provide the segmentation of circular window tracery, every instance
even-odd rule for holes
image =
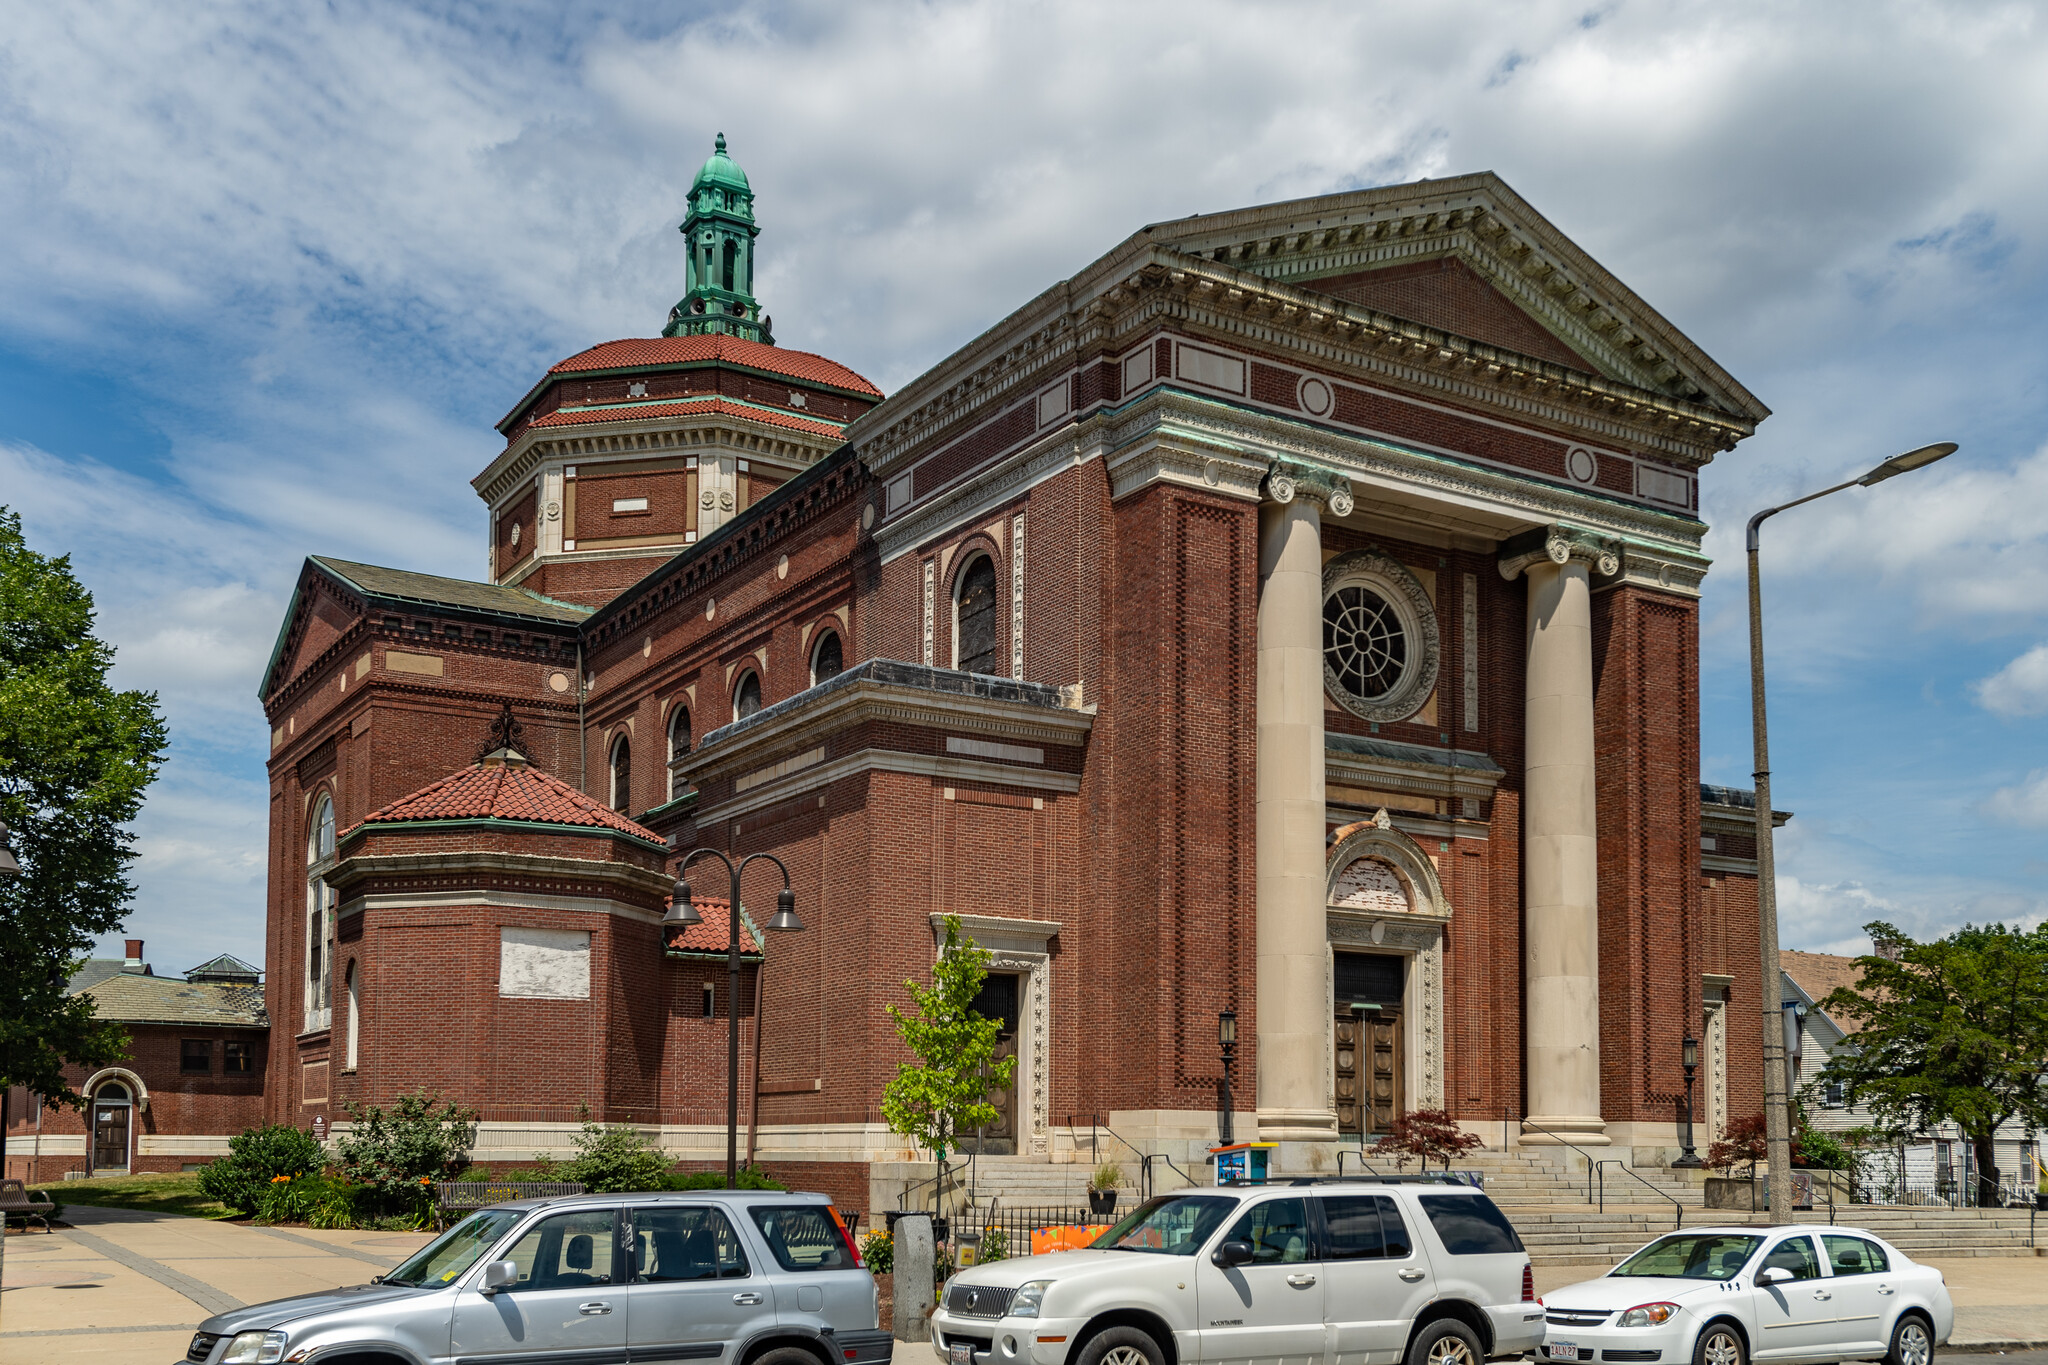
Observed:
[[[1387,557],[1366,551],[1357,551],[1334,558],[1323,570],[1323,642],[1325,685],[1331,696],[1347,711],[1371,721],[1396,721],[1414,714],[1434,688],[1438,665],[1438,635],[1434,611],[1426,590],[1410,571]]]

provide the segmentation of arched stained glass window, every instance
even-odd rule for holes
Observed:
[[[997,673],[997,613],[995,564],[988,555],[980,555],[961,574],[956,599],[956,668],[964,671],[987,674]]]

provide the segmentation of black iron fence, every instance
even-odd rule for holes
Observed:
[[[971,1247],[978,1262],[1027,1256],[1033,1252],[1033,1234],[1056,1228],[1105,1227],[1114,1224],[1121,1214],[1096,1214],[1085,1206],[1014,1206],[998,1203],[993,1208],[950,1219],[956,1258],[964,1259],[963,1253]]]

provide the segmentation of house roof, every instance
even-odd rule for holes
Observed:
[[[730,921],[728,917],[729,903],[725,898],[708,898],[693,894],[690,902],[702,917],[702,922],[669,937],[667,951],[724,956],[729,950]],[[740,940],[742,955],[758,956],[762,953],[759,936],[743,905],[740,920]]]
[[[560,408],[532,421],[532,427],[553,427],[704,414],[746,419],[833,439],[841,437],[845,424],[792,414],[776,408],[706,394],[702,396]]]
[[[1780,968],[1817,1006],[1838,987],[1855,988],[1863,975],[1855,957],[1790,950],[1780,950]],[[1853,1035],[1861,1025],[1828,1013],[1829,1020],[1846,1036]]]
[[[514,750],[500,750],[369,815],[348,832],[349,837],[368,826],[426,822],[492,820],[605,830],[666,848],[665,839],[556,778],[538,770]]]
[[[91,984],[79,986],[75,976],[72,993],[92,996],[98,1018],[126,1023],[150,1023],[261,1028],[269,1027],[261,987],[195,981],[118,971]]]
[[[202,980],[212,980],[227,984],[258,984],[263,970],[230,954],[223,953],[185,972],[187,981]]]

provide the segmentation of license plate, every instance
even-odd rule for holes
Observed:
[[[1551,1360],[1575,1361],[1581,1359],[1579,1347],[1573,1343],[1561,1342],[1549,1343],[1546,1349]]]
[[[949,1359],[949,1365],[973,1365],[972,1356],[972,1344],[965,1342],[953,1342],[948,1345]]]

